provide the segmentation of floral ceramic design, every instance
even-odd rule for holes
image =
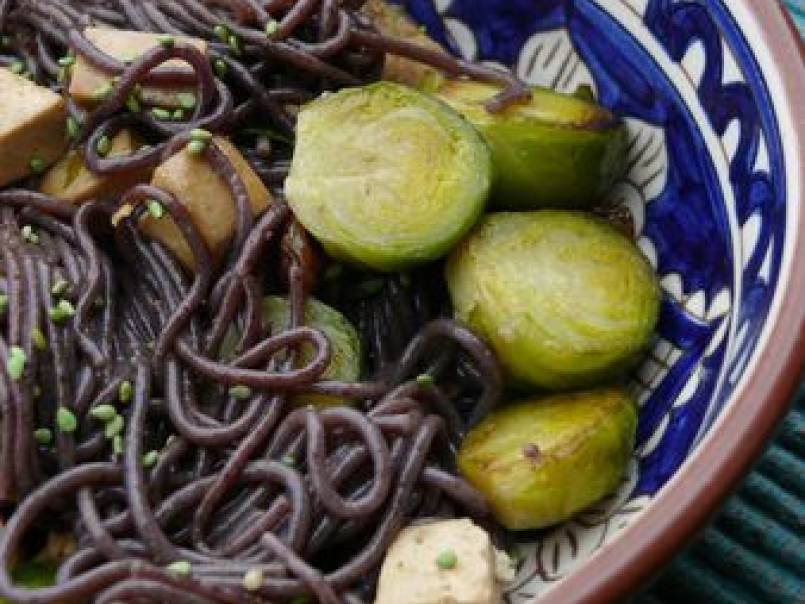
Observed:
[[[612,194],[630,209],[638,234],[638,244],[658,271],[665,296],[658,338],[649,357],[635,374],[631,388],[640,408],[637,449],[620,491],[571,522],[549,531],[523,536],[517,577],[506,593],[509,603],[526,602],[548,589],[608,542],[646,509],[708,431],[729,401],[767,328],[784,259],[788,224],[783,149],[780,130],[756,51],[727,2],[720,0],[408,0],[405,7],[443,45],[465,58],[507,65],[526,81],[568,92],[583,84],[592,86],[601,102],[623,116],[630,130],[629,172]]]

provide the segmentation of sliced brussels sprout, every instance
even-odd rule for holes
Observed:
[[[489,215],[452,254],[446,269],[448,287],[457,317],[490,343],[507,371],[519,386],[562,390],[590,386],[617,376],[635,363],[649,343],[658,318],[660,298],[656,276],[648,262],[632,242],[602,220],[580,212],[545,210],[528,213],[502,213]]]
[[[330,255],[342,261],[381,271],[398,271],[439,258],[467,233],[483,212],[493,176],[489,149],[472,126],[448,106],[420,92],[388,81],[323,96],[303,108],[299,116],[296,147],[290,173],[285,186],[287,198],[298,220],[319,240]]]
[[[540,399],[531,399],[503,408],[488,417],[468,434],[459,451],[458,464],[461,474],[485,495],[497,519],[507,528],[513,530],[538,529],[565,521],[614,490],[624,474],[634,446],[637,418],[635,405],[620,388],[595,391],[556,395]]]
[[[491,147],[496,174],[492,203],[501,209],[586,208],[601,200],[625,171],[627,138],[625,127],[611,112],[601,106],[577,96],[565,95],[542,88],[534,88],[532,100],[526,104],[515,105],[500,114],[488,113],[483,104],[500,90],[491,85],[467,80],[451,80],[439,90],[439,97],[456,109],[478,128]]]
[[[322,378],[343,381],[357,381],[360,377],[362,356],[360,338],[354,326],[338,311],[310,297],[305,308],[305,324],[322,331],[330,342],[332,351],[331,363]],[[290,319],[290,308],[288,300],[284,297],[270,296],[263,299],[263,318],[266,323],[278,327],[288,326]],[[347,400],[330,396],[310,394],[304,394],[293,397],[292,402],[297,406],[312,405],[318,407],[327,407],[348,404]],[[313,360],[314,352],[311,346],[303,346],[297,362],[301,367]]]

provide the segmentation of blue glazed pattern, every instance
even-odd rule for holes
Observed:
[[[469,58],[505,64],[527,80],[565,90],[589,78],[601,102],[626,119],[633,137],[630,152],[632,171],[617,193],[627,200],[640,230],[638,243],[656,267],[666,294],[656,347],[635,377],[633,391],[641,407],[635,468],[618,498],[565,530],[571,532],[605,524],[598,546],[650,500],[673,475],[710,428],[733,393],[762,336],[779,281],[786,235],[786,176],[781,138],[769,91],[758,61],[725,2],[657,0],[407,0],[406,8],[442,45]],[[524,572],[513,602],[540,591],[529,584],[536,574],[544,583],[560,579],[562,562],[546,563],[542,550],[552,548],[554,561],[565,548],[560,537],[539,535],[532,571]],[[588,537],[573,536],[568,546],[571,557],[587,555],[577,541]]]

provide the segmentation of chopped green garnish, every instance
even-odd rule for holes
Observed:
[[[90,416],[104,423],[110,422],[119,416],[116,409],[114,406],[107,404],[103,404],[94,407],[89,411]]]
[[[30,161],[29,165],[33,173],[38,175],[43,173],[46,169],[46,165],[45,161],[41,158],[35,155]]]
[[[27,357],[23,349],[17,346],[11,346],[9,350],[6,366],[7,372],[12,381],[16,382],[20,380],[24,373],[27,361]]]
[[[199,140],[205,142],[212,141],[213,137],[212,133],[204,129],[198,128],[191,130],[190,135],[191,140]]]
[[[177,576],[190,576],[192,572],[192,567],[190,562],[185,560],[179,560],[169,564],[166,568],[167,572]]]
[[[250,398],[252,394],[251,388],[243,385],[238,385],[230,388],[229,391],[229,395],[233,398],[240,400],[246,400]]]
[[[454,550],[450,549],[442,551],[436,558],[436,563],[439,568],[443,570],[451,570],[455,568],[457,564],[458,560],[457,556]]]
[[[75,56],[71,55],[67,55],[62,57],[58,60],[58,64],[62,67],[69,67],[75,64],[76,60]]]
[[[270,19],[266,24],[265,29],[267,36],[272,37],[276,34],[279,27],[279,22],[274,19]]]
[[[34,435],[35,440],[41,445],[48,445],[52,443],[53,439],[53,435],[51,430],[46,428],[42,428],[35,430]]]
[[[57,411],[56,418],[56,423],[60,432],[65,433],[72,433],[76,431],[78,426],[78,422],[74,413],[70,410],[64,407],[60,407]]]
[[[434,386],[434,378],[429,374],[425,373],[420,375],[416,379],[416,383],[421,387],[426,388]]]
[[[188,143],[187,148],[188,152],[192,155],[198,156],[203,154],[207,148],[207,143],[203,141],[199,140],[192,140]]]
[[[123,403],[127,403],[131,401],[133,397],[133,386],[131,382],[125,379],[120,385],[118,391],[118,397],[119,401]]]
[[[280,463],[288,467],[292,468],[296,467],[296,460],[295,456],[291,454],[287,454],[281,458]]]
[[[104,434],[107,439],[112,439],[122,433],[125,426],[124,417],[116,413],[113,418],[106,423],[104,430]]]
[[[237,55],[240,55],[242,51],[241,48],[240,39],[234,35],[230,35],[227,42],[232,51]]]
[[[222,42],[227,43],[229,39],[229,28],[222,24],[214,26],[214,33]]]
[[[184,121],[186,117],[186,113],[185,110],[181,109],[177,109],[173,112],[172,116],[172,120],[175,121]]]
[[[142,463],[145,468],[149,469],[155,466],[159,459],[159,451],[153,450],[145,454],[144,454]]]
[[[39,244],[39,236],[31,225],[26,225],[21,229],[21,233],[24,240],[32,244]]]
[[[57,305],[49,310],[49,316],[54,323],[61,323],[75,315],[75,310],[72,304],[67,300],[61,299]]]
[[[160,219],[164,216],[165,212],[164,208],[160,202],[155,200],[151,200],[147,202],[147,211],[152,217],[156,219]]]
[[[112,143],[109,137],[104,135],[99,138],[96,144],[96,150],[99,156],[104,157],[111,151]]]
[[[158,120],[163,121],[169,121],[172,117],[171,112],[165,109],[158,107],[156,107],[151,110],[151,112]]]
[[[62,296],[68,291],[69,287],[69,282],[62,278],[58,278],[54,283],[51,288],[51,294],[54,296]]]
[[[179,103],[180,107],[186,110],[191,110],[195,108],[197,103],[197,98],[195,94],[191,92],[182,92],[177,95],[177,99]]]
[[[217,76],[222,79],[227,75],[228,70],[228,66],[224,61],[220,59],[216,59],[213,63],[213,67]]]
[[[174,46],[176,41],[174,37],[168,34],[159,35],[157,39],[160,45],[167,48],[170,48]]]
[[[126,108],[132,113],[139,113],[142,108],[139,100],[136,95],[130,94],[126,102]]]
[[[96,101],[101,101],[105,100],[112,94],[113,90],[113,85],[110,83],[105,83],[93,91],[92,96]]]
[[[31,333],[31,337],[33,345],[36,350],[43,351],[47,350],[47,342],[45,336],[42,331],[39,327],[34,327]]]
[[[67,135],[69,139],[73,140],[77,139],[80,133],[80,125],[78,121],[73,117],[69,116],[66,122],[66,129]]]
[[[4,314],[8,308],[8,304],[9,300],[7,295],[5,294],[0,294],[0,315]]]
[[[124,441],[122,435],[115,435],[112,440],[112,449],[114,455],[119,456],[123,454],[124,450]]]
[[[243,588],[247,591],[253,592],[261,589],[265,579],[262,569],[258,568],[252,568],[244,574],[243,581]]]
[[[20,61],[14,61],[9,67],[10,71],[15,74],[20,75],[25,71],[25,64]]]

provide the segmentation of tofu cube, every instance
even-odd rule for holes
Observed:
[[[64,152],[67,146],[65,104],[59,95],[3,68],[0,68],[0,186],[8,185],[54,163]]]
[[[215,172],[204,158],[192,155],[185,148],[156,168],[151,184],[173,194],[187,208],[194,223],[207,245],[215,261],[221,260],[234,234],[235,226],[235,203],[226,184]],[[249,195],[252,210],[256,216],[262,214],[273,200],[271,194],[237,149],[226,138],[216,137],[213,142],[229,159],[243,180]],[[194,270],[194,260],[190,248],[174,222],[167,216],[156,218],[149,215],[143,217],[140,226],[143,231],[169,248],[188,270]]]
[[[131,61],[159,45],[159,34],[146,32],[119,30],[107,28],[89,27],[84,30],[84,35],[89,42],[108,55],[122,61]],[[97,93],[112,84],[112,76],[97,68],[78,54],[72,71],[68,93],[81,105],[93,105],[99,101]],[[183,95],[195,94],[195,87],[143,86],[141,94],[142,100],[145,104],[175,109],[181,108]],[[206,54],[208,45],[204,40],[187,37],[175,36],[176,42],[193,46]],[[164,64],[165,66],[184,67],[189,73],[192,69],[185,61],[173,60]]]
[[[497,559],[496,551],[487,532],[477,526],[467,519],[455,519],[410,526],[402,531],[388,551],[381,572],[375,604],[499,604],[500,593],[496,577]]]
[[[117,197],[138,184],[148,182],[151,178],[152,170],[148,168],[106,175],[92,173],[85,165],[82,154],[74,149],[49,170],[44,177],[40,186],[40,191],[52,197],[76,204],[93,199],[104,199]],[[133,154],[141,147],[141,141],[131,130],[123,129],[112,140],[109,155],[111,157]]]
[[[415,43],[429,49],[444,52],[443,48],[426,34],[405,12],[401,7],[391,4],[386,0],[367,0],[362,9],[381,33]],[[387,54],[382,75],[382,79],[404,84],[416,88],[431,91],[438,89],[444,81],[445,77],[440,71],[424,64],[391,54]]]

